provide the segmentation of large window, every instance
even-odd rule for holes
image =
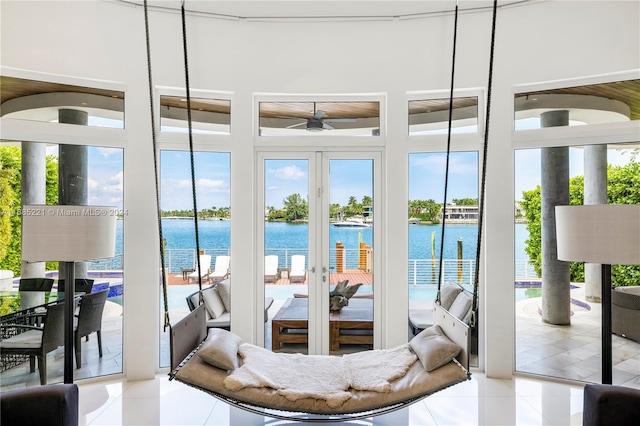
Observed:
[[[448,98],[426,99],[409,101],[409,135],[424,135],[447,134],[449,125],[449,111],[452,107],[451,133],[476,133],[478,130],[478,97],[455,97],[451,106]]]
[[[3,76],[0,79],[2,102],[1,116],[5,118],[56,123],[79,124],[98,127],[124,128],[124,92],[116,90],[80,86],[68,84],[39,81],[13,77]],[[62,112],[65,110],[83,111],[86,115],[82,117],[80,122],[77,115],[72,120]]]
[[[320,101],[316,102],[259,102],[259,128],[260,136],[307,136],[312,135],[335,136],[341,135],[352,136],[378,136],[380,132],[380,102],[374,101],[339,101],[333,102]]]
[[[423,329],[433,325],[433,303],[436,298],[439,278],[442,286],[446,284],[454,284],[465,290],[464,297],[473,298],[478,234],[478,153],[474,152],[454,152],[450,154],[450,167],[446,206],[444,206],[444,192],[446,164],[446,153],[409,153],[409,196],[407,218],[408,223],[409,251],[408,268],[410,337]],[[459,319],[469,322],[468,310],[461,314]],[[477,354],[477,340],[473,340],[475,347],[471,350],[472,355]],[[477,357],[473,357],[471,365],[477,365]],[[443,221],[445,225],[443,242]]]
[[[602,307],[600,273],[600,265],[562,262],[557,260],[555,242],[555,221],[550,213],[555,205],[610,204],[639,204],[640,200],[638,180],[640,176],[640,164],[635,146],[619,145],[567,146],[517,150],[515,154],[515,233],[516,263],[515,267],[516,371],[588,382],[601,382],[602,336]],[[629,331],[634,327],[624,316],[624,308],[614,301],[612,308],[613,323],[619,325],[613,329],[613,383],[635,387],[640,373],[637,362],[640,345]],[[613,265],[613,284],[616,289],[639,285],[637,278],[640,266],[627,266]]]
[[[198,236],[199,254],[196,245],[196,229],[194,219],[194,200],[190,164],[190,152],[184,151],[162,150],[160,154],[161,166],[161,206],[163,241],[165,257],[164,267],[167,279],[167,303],[170,322],[174,323],[184,317],[190,311],[186,298],[199,290],[207,288],[224,280],[228,284],[232,279],[229,273],[230,259],[231,212],[230,207],[230,153],[194,151],[195,185],[196,192],[195,197],[198,215]],[[164,367],[169,366],[169,332],[160,323],[161,345],[161,356],[160,365]],[[164,312],[164,301],[161,294],[160,310]],[[223,312],[219,315],[229,318],[229,312]],[[192,300],[197,307],[199,300],[197,296]],[[216,275],[224,262],[223,273]]]
[[[0,266],[4,277],[0,291],[0,321],[3,325],[23,323],[31,311],[43,312],[62,297],[61,265],[53,258],[46,262],[27,263],[21,260],[21,228],[23,204],[44,204],[48,205],[71,204],[94,206],[113,206],[118,215],[116,225],[115,257],[91,262],[76,262],[75,277],[83,283],[75,286],[81,310],[84,298],[88,293],[107,292],[107,298],[101,315],[100,340],[94,333],[80,342],[81,361],[77,368],[75,359],[73,375],[76,379],[122,373],[123,303],[125,298],[123,272],[123,225],[128,213],[123,203],[123,149],[80,145],[61,145],[30,142],[14,143],[3,142],[0,146],[0,225],[2,238],[0,254]],[[0,353],[0,382],[21,386],[41,383],[37,372],[30,373],[29,360]],[[62,382],[64,354],[63,347],[49,352],[47,366],[47,383]],[[44,279],[53,281],[49,291],[20,291],[27,279]],[[3,339],[21,330],[13,327],[3,327]],[[63,173],[74,178],[59,178]]]

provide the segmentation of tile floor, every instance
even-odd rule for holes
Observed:
[[[490,379],[479,373],[474,373],[470,381],[451,387],[401,410],[386,415],[358,421],[330,424],[397,425],[582,425],[582,386],[524,378],[510,380]],[[245,412],[230,406],[206,394],[175,381],[169,381],[166,375],[158,375],[155,379],[135,382],[113,381],[80,384],[80,425],[272,425],[289,424],[289,422]]]
[[[580,425],[582,420],[582,384],[574,382],[558,382],[543,376],[567,377],[584,382],[599,382],[600,360],[600,321],[597,305],[590,312],[575,310],[571,327],[557,327],[542,323],[537,316],[537,305],[517,306],[516,325],[516,371],[540,374],[535,378],[517,376],[511,380],[486,378],[481,372],[474,372],[472,380],[445,390],[394,413],[350,424],[382,425]],[[288,423],[238,410],[202,392],[175,381],[169,381],[167,374],[158,374],[154,380],[130,382],[104,377],[99,380],[79,381],[81,425],[275,425]],[[75,371],[76,379],[121,373],[121,316],[116,312],[103,322],[104,356],[98,359],[95,335],[83,345],[83,367]],[[613,335],[614,349],[614,383],[640,389],[640,344]],[[0,391],[39,384],[37,372],[29,373],[27,363],[0,373]],[[49,383],[62,382],[62,349],[49,354]],[[275,303],[271,316],[278,310]]]

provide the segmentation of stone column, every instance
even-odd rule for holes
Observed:
[[[84,145],[67,145],[61,144],[59,147],[59,205],[87,205],[88,201],[88,146]],[[66,109],[59,109],[59,123],[82,125],[88,125],[88,113],[80,110]],[[87,262],[75,262],[75,278],[87,278]],[[59,278],[63,278],[65,274],[64,268],[64,264],[60,262],[59,269]]]
[[[29,204],[46,204],[46,144],[34,142],[22,142],[21,146],[22,150],[21,191],[22,205]],[[38,262],[28,263],[22,260],[21,265],[21,278],[39,278],[45,276],[45,262]],[[40,305],[44,303],[44,292],[21,292],[21,309],[27,309],[27,308]]]
[[[607,149],[606,145],[591,145],[584,147],[584,205],[607,204]],[[585,294],[586,300],[593,302],[600,303],[602,290],[601,285],[601,264],[584,263],[585,283]]]
[[[564,147],[552,148],[542,148],[541,157],[541,210],[542,260],[542,318],[544,322],[556,325],[569,325],[571,313],[570,306],[570,276],[569,263],[557,260],[557,245],[556,234],[555,205],[569,205],[569,147]],[[568,110],[563,110],[545,112],[541,116],[541,123],[542,127],[568,126]]]

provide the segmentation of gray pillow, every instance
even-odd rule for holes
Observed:
[[[218,283],[215,287],[221,299],[226,311],[230,312],[231,308],[230,299],[230,286],[228,281],[223,281]]]
[[[217,368],[225,370],[232,370],[239,367],[238,353],[238,349],[243,340],[240,337],[226,330],[217,328],[211,328],[205,341],[197,352],[200,357],[207,363]]]
[[[210,314],[213,319],[217,318],[225,312],[225,308],[223,303],[216,289],[214,288],[210,288],[202,291],[202,295],[206,310]]]
[[[441,302],[441,306],[448,311],[454,301],[458,295],[462,290],[460,286],[454,283],[445,283],[441,288],[441,293],[440,298]]]
[[[464,292],[460,292],[448,310],[450,314],[464,322],[472,306],[472,301],[471,297]]]
[[[448,363],[452,360],[460,353],[461,349],[458,345],[446,337],[438,324],[427,328],[413,338],[410,342],[410,346],[416,354],[426,371],[430,372]]]

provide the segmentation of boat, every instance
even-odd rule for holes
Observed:
[[[411,224],[418,224],[422,221],[421,220],[420,218],[411,217],[408,219],[408,223]]]
[[[333,226],[337,227],[350,228],[367,228],[371,226],[370,224],[366,223],[364,223],[362,219],[356,218],[348,218],[343,221],[333,222]]]

